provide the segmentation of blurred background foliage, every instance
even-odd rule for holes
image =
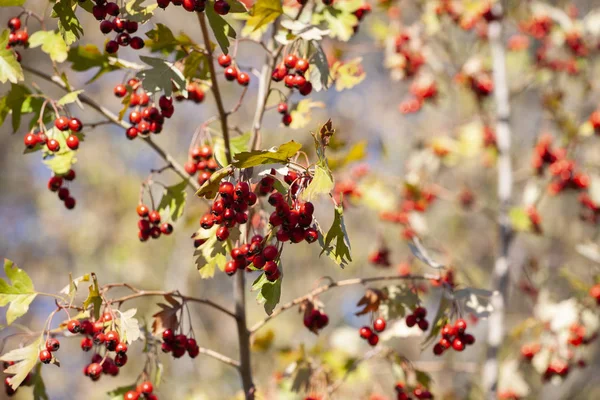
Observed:
[[[423,183],[438,183],[443,193],[422,218],[422,234],[444,260],[455,268],[460,285],[486,288],[496,252],[496,225],[483,208],[495,209],[495,172],[492,156],[482,148],[481,123],[477,116],[478,106],[470,92],[452,81],[453,74],[475,51],[475,35],[448,24],[441,29],[452,49],[453,60],[442,59],[439,99],[416,114],[402,115],[397,106],[406,96],[409,84],[392,81],[384,66],[380,38],[386,20],[376,11],[349,44],[328,47],[329,54],[347,60],[360,55],[367,78],[353,90],[315,93],[312,99],[326,105],[312,111],[312,120],[303,128],[294,130],[280,126],[280,117],[273,111],[267,113],[263,130],[265,147],[293,139],[311,149],[310,131],[331,117],[336,128],[336,139],[346,143],[342,153],[357,143],[365,143],[364,160],[372,173],[358,184],[363,196],[345,210],[354,261],[343,271],[327,258],[319,258],[319,247],[306,244],[288,246],[283,257],[284,272],[282,303],[306,292],[326,276],[336,279],[388,274],[402,262],[410,263],[415,274],[427,268],[413,261],[397,226],[380,222],[377,211],[397,204],[409,161],[418,154],[424,164]],[[70,187],[78,201],[75,211],[67,211],[45,185],[50,173],[40,162],[38,155],[23,155],[21,136],[11,134],[8,121],[1,128],[3,143],[0,149],[0,254],[25,269],[41,292],[55,292],[67,284],[69,272],[75,276],[94,271],[101,283],[126,282],[144,289],[178,289],[187,294],[207,297],[232,308],[232,280],[220,272],[211,280],[201,280],[194,266],[191,235],[207,205],[189,193],[185,213],[171,236],[144,243],[138,242],[136,229],[139,188],[150,169],[163,167],[162,161],[140,141],[128,142],[121,130],[105,125],[88,132],[75,166],[78,178]],[[254,343],[253,363],[258,386],[268,399],[301,399],[288,390],[292,380],[285,377],[285,370],[302,350],[324,359],[326,367],[342,376],[354,359],[369,351],[368,345],[358,339],[357,329],[370,318],[355,316],[357,302],[365,290],[358,285],[329,292],[321,297],[331,324],[317,337],[302,326],[302,315],[293,309],[267,325]],[[573,292],[559,271],[565,267],[590,283],[598,269],[574,251],[576,245],[597,237],[597,228],[579,223],[576,199],[567,195],[544,199],[539,208],[543,220],[544,236],[519,233],[513,249],[513,274],[508,316],[511,327],[532,315],[533,301],[520,293],[519,284],[530,272],[537,286],[546,286],[556,301],[569,297]],[[392,338],[385,343],[433,375],[435,391],[444,399],[483,398],[478,391],[480,362],[484,357],[485,320],[472,329],[479,342],[466,352],[435,359],[429,350],[421,352],[419,337]],[[232,399],[240,389],[236,370],[202,355],[195,360],[164,357],[165,370],[159,392],[164,399]],[[81,370],[86,362],[76,340],[64,340],[59,354],[61,368],[42,368],[50,399],[105,399],[107,390],[132,382],[142,367],[130,351],[130,363],[117,378],[103,378],[98,384],[83,378]],[[560,135],[551,117],[541,106],[542,84],[532,86],[512,98],[513,158],[517,177],[514,201],[519,205],[529,173],[530,152],[538,135],[545,131]],[[217,112],[209,94],[202,104],[180,103],[156,142],[184,162],[188,145],[197,126]],[[387,362],[374,359],[362,364],[335,395],[341,399],[365,399],[374,392],[393,398],[394,373]],[[198,344],[236,358],[237,339],[233,322],[202,306],[193,306],[192,315]],[[531,396],[542,399],[599,399],[598,358],[594,347],[589,367],[571,375],[560,387],[547,385]],[[564,105],[579,123],[598,105],[598,91],[589,91],[579,79],[565,76],[555,83],[564,91]],[[115,112],[121,108],[111,89],[124,78],[121,72],[105,74],[92,84],[86,84],[92,73],[69,73],[70,83]],[[171,7],[166,13],[159,10],[151,23],[164,23],[175,31],[182,26],[192,39],[201,36],[194,17]],[[509,73],[514,87],[530,78],[531,53],[509,54]],[[574,156],[593,172],[600,168],[600,142],[591,139]],[[247,130],[252,121],[256,88],[255,78],[242,108],[231,118],[233,124]],[[37,298],[28,316],[19,323],[39,329],[53,305],[47,298]],[[426,154],[429,144],[442,137],[450,138],[455,150],[445,162]],[[369,253],[379,248],[384,240],[391,252],[392,267],[376,268],[367,262]],[[91,15],[85,14],[81,20],[87,28],[83,42],[103,47],[104,39]],[[259,66],[263,58],[251,44],[241,44],[237,55],[244,65]],[[154,301],[142,299],[126,306],[139,308],[138,315],[148,323],[157,309]],[[47,58],[35,49],[24,53],[25,62],[42,70],[51,70]],[[464,187],[473,191],[482,209],[464,210],[457,199]],[[248,319],[252,322],[263,318],[265,312],[248,293]],[[324,227],[329,225],[332,215],[330,202],[317,205],[317,217]],[[240,90],[237,85],[222,85],[226,105],[236,104]],[[402,17],[408,25],[420,12],[411,1],[403,1]],[[102,119],[90,110],[73,110],[85,124]],[[49,96],[60,97],[63,93],[39,79],[30,76]],[[433,288],[423,302],[433,313],[440,293]],[[574,1],[582,14],[599,5],[596,1]],[[166,184],[178,183],[177,177],[165,173],[155,179]],[[598,68],[589,73],[590,84],[598,87]],[[7,21],[14,10],[1,8],[0,21]],[[27,6],[42,11],[45,1],[29,1]],[[504,347],[507,354],[519,351],[517,341]],[[137,59],[127,48],[118,55],[126,59]],[[338,179],[348,178],[347,167],[338,171]],[[30,399],[30,392],[23,390],[15,398]],[[509,25],[509,33],[518,29]],[[140,352],[140,342],[133,349]]]

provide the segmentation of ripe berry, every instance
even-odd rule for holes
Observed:
[[[64,116],[59,116],[61,117],[56,118],[55,123],[54,122],[55,127],[61,131],[65,131],[69,129],[69,120],[68,118]]]
[[[384,331],[386,327],[386,323],[385,319],[381,318],[377,318],[373,323],[373,327],[376,332],[380,332]]]
[[[66,141],[67,142],[67,146],[72,150],[77,150],[79,146],[79,141],[78,137],[74,135],[69,135]]]
[[[84,337],[81,341],[81,343],[80,345],[82,350],[87,352],[88,351],[93,348],[93,343],[92,339],[88,337]]]
[[[171,224],[167,223],[163,223],[160,228],[161,233],[166,235],[170,235],[173,231],[173,227]]]
[[[145,45],[144,40],[138,36],[132,37],[129,43],[130,47],[136,50],[142,49]]]
[[[467,323],[466,322],[464,319],[458,319],[455,323],[455,325],[454,326],[457,331],[458,334],[460,334],[464,333],[467,327]]]
[[[98,20],[104,20],[107,14],[106,9],[103,5],[99,5],[97,4],[93,6],[92,11],[93,16]]]
[[[59,142],[55,139],[50,139],[47,143],[47,147],[49,151],[54,152],[56,152],[60,150],[60,146]]]
[[[298,58],[296,55],[291,54],[286,57],[285,56],[284,63],[285,67],[290,68],[295,68]]]
[[[222,182],[219,187],[219,194],[224,198],[232,198],[234,193],[234,185],[230,182]]]
[[[278,254],[278,248],[272,245],[269,245],[264,248],[262,252],[262,256],[268,261],[272,261],[276,258]]]
[[[288,111],[288,107],[287,103],[282,103],[284,102],[280,103],[279,102],[277,109],[280,114],[286,114]]]
[[[232,81],[236,79],[238,74],[238,72],[236,68],[231,66],[225,69],[224,74],[225,78],[229,81]],[[220,1],[222,0],[218,0]]]
[[[317,230],[313,228],[308,228],[304,233],[304,238],[308,243],[312,243],[318,240],[318,232]]]
[[[37,135],[36,135],[32,133],[28,133],[24,138],[24,143],[27,148],[33,148],[37,145],[38,141]]]
[[[124,32],[122,33],[120,33],[116,38],[116,40],[119,45],[124,47],[129,45],[131,38],[129,34]]]
[[[168,343],[173,341],[175,337],[173,330],[169,329],[165,329],[167,330],[163,331],[162,336],[163,341]]]
[[[147,381],[143,382],[137,387],[137,392],[143,394],[152,394],[153,390],[153,386],[151,382]]]
[[[218,57],[218,62],[220,66],[225,68],[229,66],[230,66],[232,61],[231,56],[224,54],[223,54]]]
[[[114,362],[117,367],[121,367],[125,365],[127,363],[128,357],[125,353],[118,353],[115,357]]]
[[[98,363],[91,363],[87,368],[87,373],[89,377],[93,380],[97,380],[101,375],[103,371],[103,370],[102,366]]]
[[[366,326],[363,326],[359,331],[360,337],[364,339],[369,339],[373,334],[373,333],[370,327]]]
[[[427,320],[423,319],[420,319],[418,323],[419,328],[423,331],[427,331],[427,330],[429,326],[429,322]]]
[[[229,236],[229,231],[227,227],[226,226],[222,226],[217,230],[216,235],[217,239],[220,241],[226,241]]]
[[[299,58],[296,63],[295,65],[295,69],[298,71],[303,73],[307,71],[309,67],[310,64],[309,63],[306,59],[302,58]]]
[[[139,400],[140,395],[138,392],[131,390],[133,391],[128,391],[124,396],[124,400]]]
[[[135,33],[138,29],[138,22],[130,20],[126,20],[128,21],[125,21],[125,30],[130,33]]]
[[[459,351],[459,352],[464,350],[465,346],[464,342],[459,338],[455,338],[452,342],[452,346],[454,350]]]
[[[149,213],[149,210],[147,206],[143,204],[139,204],[136,209],[138,215],[143,218],[147,217]]]
[[[300,86],[299,87],[299,91],[301,95],[305,96],[309,95],[312,91],[312,83],[307,81]]]
[[[42,350],[39,354],[39,358],[42,363],[47,364],[52,360],[52,356],[50,352],[47,350]]]
[[[67,328],[71,333],[76,334],[81,332],[81,325],[80,321],[76,320],[70,320],[67,324]]]
[[[112,22],[108,20],[103,20],[100,24],[100,30],[103,34],[107,34],[111,32],[114,28],[114,26]]]
[[[71,118],[69,121],[69,129],[74,132],[78,132],[81,131],[82,127],[82,124],[80,120],[76,118]]]
[[[230,10],[230,6],[226,1],[222,0],[216,0],[214,4],[214,9],[217,14],[222,15],[226,15],[228,14]]]
[[[301,75],[295,75],[293,78],[293,86],[299,88],[301,87],[307,82],[305,77]]]
[[[116,53],[118,51],[119,45],[116,41],[112,40],[111,40],[107,42],[105,46],[105,49],[107,53],[112,54]]]
[[[109,2],[105,4],[105,6],[107,14],[115,17],[119,15],[120,11],[118,4],[113,2]]]
[[[133,127],[129,127],[126,132],[126,136],[129,140],[133,140],[134,139],[138,136],[138,132],[137,128]]]
[[[377,345],[379,340],[379,336],[377,334],[373,333],[368,339],[368,343],[372,346],[376,346]]]
[[[156,225],[160,223],[161,219],[160,213],[158,211],[154,210],[148,214],[149,221]]]
[[[10,19],[8,23],[8,26],[11,31],[15,31],[20,29],[21,27],[21,21],[18,17],[14,17]]]
[[[444,351],[445,350],[443,346],[439,343],[436,343],[433,349],[434,354],[437,355],[441,355]]]
[[[46,350],[48,350],[50,352],[56,352],[60,347],[60,343],[57,339],[53,338],[51,338],[46,341]]]
[[[250,77],[247,73],[243,72],[240,72],[237,77],[237,80],[239,84],[243,86],[247,86],[248,85],[250,81]]]
[[[290,125],[292,121],[292,117],[291,114],[285,114],[282,119],[282,123],[286,126],[288,126]]]

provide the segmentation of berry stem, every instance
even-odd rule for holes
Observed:
[[[440,276],[431,274],[415,275],[399,275],[395,275],[364,278],[355,278],[344,280],[331,282],[328,284],[317,287],[308,293],[289,302],[274,310],[272,314],[257,322],[250,330],[251,336],[272,319],[283,313],[285,311],[301,304],[305,301],[337,287],[341,287],[381,281],[400,280],[425,280],[440,281]]]

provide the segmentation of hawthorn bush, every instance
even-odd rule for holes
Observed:
[[[600,208],[598,74],[600,11],[590,2],[514,2],[458,0],[405,1],[325,0],[133,0],[128,2],[0,0],[5,27],[0,34],[0,121],[4,133],[1,213],[5,279],[0,279],[0,305],[7,308],[0,349],[6,395],[19,398],[202,399],[528,399],[596,399],[597,352],[600,249],[597,242]]]

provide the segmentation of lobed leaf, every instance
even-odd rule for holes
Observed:
[[[0,83],[10,82],[15,84],[25,78],[20,64],[17,60],[14,51],[8,48],[9,30],[3,30],[0,36]]]
[[[185,96],[186,81],[181,71],[172,63],[164,59],[144,56],[140,56],[140,60],[151,66],[151,68],[142,70],[136,75],[142,79],[142,85],[145,90],[150,93],[164,92],[166,96],[171,96],[173,89],[173,83]]]
[[[27,313],[29,306],[37,295],[32,282],[26,272],[16,266],[11,260],[4,259],[4,270],[11,283],[6,282],[4,279],[0,278],[0,306],[3,307],[9,304],[6,315],[7,324],[10,325],[19,317]]]
[[[313,178],[309,184],[301,194],[300,198],[305,201],[311,201],[322,195],[330,193],[334,187],[334,182],[332,174],[326,162],[321,162],[316,165]]]
[[[213,173],[208,181],[204,183],[196,193],[196,196],[203,197],[207,199],[211,199],[215,197],[218,192],[219,186],[222,180],[233,172],[233,166],[227,166],[218,170]]]
[[[247,22],[247,26],[253,27],[253,31],[255,31],[262,27],[271,23],[278,17],[283,14],[282,2],[278,0],[258,0],[252,7],[250,11],[251,16]]]
[[[214,7],[209,6],[205,8],[205,13],[208,20],[210,26],[221,49],[224,54],[228,54],[228,49],[230,45],[229,38],[235,39],[237,35],[235,31],[231,25],[221,16],[214,11]]]
[[[82,26],[75,13],[76,3],[72,0],[59,0],[54,4],[52,15],[53,18],[58,18],[58,29],[66,45],[71,45],[82,36],[84,32]]]
[[[319,235],[319,241],[322,247],[321,255],[325,253],[335,262],[341,267],[343,268],[352,260],[350,252],[350,243],[345,226],[343,218],[343,207],[339,205],[334,208],[334,219],[330,228],[323,239],[323,235]]]
[[[291,141],[281,145],[281,146],[267,150],[258,150],[247,152],[242,152],[236,155],[235,160],[232,164],[234,167],[243,169],[265,164],[286,163],[302,148],[301,144]]]
[[[281,285],[282,277],[274,282],[268,280],[265,273],[263,273],[253,282],[252,291],[258,291],[257,296],[257,302],[264,305],[265,312],[270,315],[279,302],[281,295]]]
[[[64,62],[68,56],[68,48],[67,44],[59,32],[51,31],[45,31],[41,30],[32,34],[29,38],[29,44],[31,48],[39,47],[41,46],[42,51],[49,55],[52,60],[59,63]]]
[[[15,349],[7,353],[0,357],[0,361],[15,362],[15,364],[10,366],[3,371],[7,374],[13,375],[11,379],[11,387],[15,390],[18,388],[35,366],[38,360],[39,351],[42,341],[41,335],[37,340],[24,347]]]
[[[182,216],[186,200],[187,194],[186,190],[188,182],[185,180],[180,183],[175,185],[166,187],[165,191],[157,208],[158,212],[168,211],[169,214],[172,221],[175,221]]]
[[[134,316],[137,312],[137,309],[133,308],[128,310],[124,312],[120,312],[120,318],[116,321],[118,328],[119,326],[121,340],[125,340],[127,344],[130,344],[142,337],[139,322]]]

